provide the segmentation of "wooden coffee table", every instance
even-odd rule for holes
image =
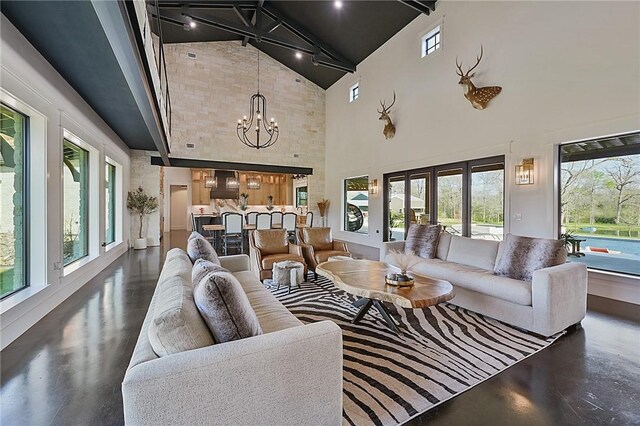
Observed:
[[[454,297],[454,291],[452,285],[447,281],[427,277],[411,273],[415,280],[415,285],[408,287],[399,287],[385,284],[385,276],[389,271],[398,272],[398,269],[383,262],[364,260],[337,260],[319,264],[316,268],[316,272],[332,281],[339,289],[362,298],[355,301],[353,305],[361,308],[352,322],[357,324],[372,307],[376,308],[380,313],[388,326],[397,333],[401,332],[382,302],[390,302],[406,308],[424,308],[450,300]]]

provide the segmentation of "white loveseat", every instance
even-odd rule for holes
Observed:
[[[575,263],[568,263],[535,271],[532,282],[525,282],[493,274],[494,267],[501,254],[502,242],[467,238],[443,233],[440,237],[437,249],[436,258],[424,260],[411,269],[415,273],[449,281],[454,286],[455,296],[449,303],[462,307],[544,336],[550,336],[580,322],[586,314],[587,270],[585,264]],[[384,243],[382,259],[388,263],[394,264],[388,256],[390,250],[404,251],[404,241]]]
[[[220,257],[220,263],[238,278],[257,316],[264,334],[257,336],[160,357],[155,354],[148,337],[149,326],[153,319],[154,308],[165,305],[169,286],[162,285],[178,276],[190,281],[192,264],[184,250],[172,249],[168,254],[122,385],[125,421],[129,425],[256,425],[260,424],[339,425],[342,421],[342,336],[340,328],[334,322],[326,321],[304,325],[279,302],[260,282],[250,268],[248,255]]]

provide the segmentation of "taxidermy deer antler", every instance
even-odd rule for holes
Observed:
[[[390,109],[394,104],[396,100],[396,95],[394,90],[393,95],[393,101],[387,108],[384,101],[380,101],[382,107],[382,111],[378,110],[380,114],[379,120],[383,120],[386,123],[383,130],[383,133],[386,139],[390,139],[394,137],[396,129],[389,115]]]
[[[481,110],[485,108],[490,100],[496,96],[501,92],[502,88],[498,86],[490,86],[477,88],[471,80],[475,75],[475,73],[469,75],[479,64],[483,55],[483,48],[481,44],[481,50],[480,54],[477,58],[477,63],[465,73],[462,69],[462,63],[458,64],[458,61],[456,57],[456,65],[458,69],[457,74],[461,77],[458,84],[463,85],[464,95],[470,102],[474,108]]]

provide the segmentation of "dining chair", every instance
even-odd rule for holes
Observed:
[[[224,247],[224,254],[229,255],[229,248],[234,248],[238,249],[240,254],[244,252],[243,223],[243,216],[238,213],[228,213],[224,215],[224,233],[223,237]]]
[[[307,227],[312,227],[313,223],[313,212],[307,212],[306,217],[306,223]]]
[[[277,228],[282,227],[283,214],[284,213],[275,211],[271,213],[272,222],[271,223],[272,228],[279,227]]]
[[[258,213],[256,217],[256,229],[271,229],[272,218],[271,214],[267,213]]]
[[[246,221],[248,225],[252,225],[255,226],[256,224],[256,218],[258,214],[258,212],[250,212],[246,213]]]
[[[191,217],[192,231],[197,232],[201,234],[203,233],[198,229],[195,217],[193,211],[191,214]]]
[[[295,244],[296,240],[296,232],[297,218],[297,214],[292,212],[288,212],[283,214],[282,221],[282,228],[287,231],[288,239]]]

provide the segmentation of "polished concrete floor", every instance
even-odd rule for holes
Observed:
[[[106,425],[123,423],[122,402],[120,386],[160,271],[164,250],[158,247],[139,252],[129,251],[0,353],[1,372],[0,425]],[[527,359],[504,372],[413,420],[410,424],[474,425],[561,425],[640,424],[640,324],[590,311],[581,328],[574,329],[549,348]],[[184,246],[186,235],[174,234],[164,241],[166,246]]]

